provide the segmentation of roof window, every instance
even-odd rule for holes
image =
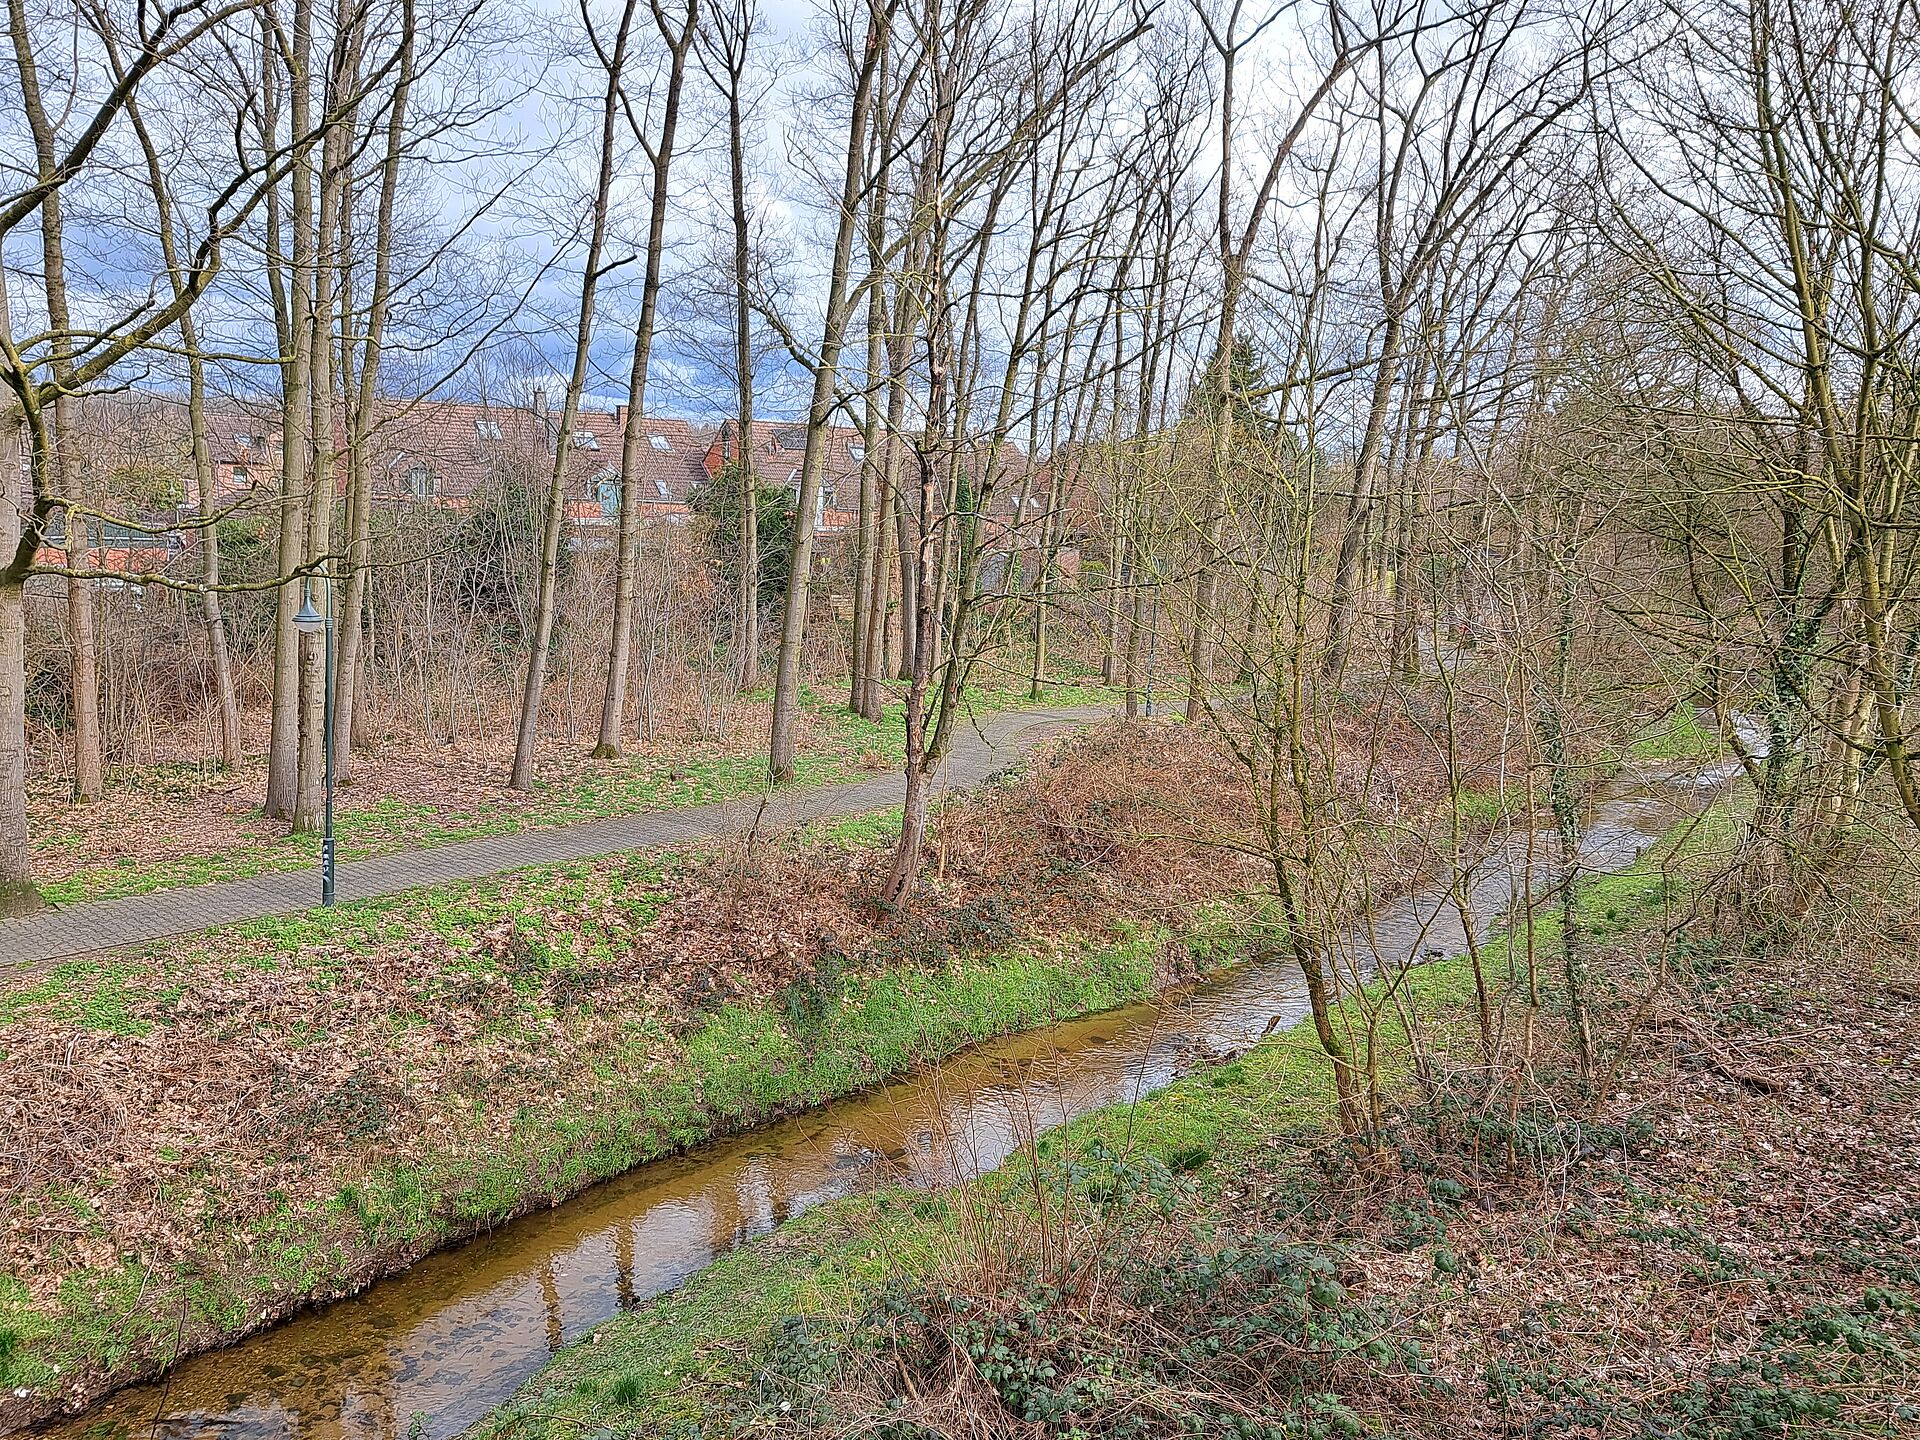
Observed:
[[[664,452],[670,451],[671,445],[669,438],[661,434],[654,434],[649,437],[651,446],[655,451]]]

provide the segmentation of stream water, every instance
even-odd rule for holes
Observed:
[[[506,1401],[555,1351],[615,1314],[670,1290],[734,1247],[823,1202],[884,1181],[938,1187],[998,1165],[1029,1135],[1096,1108],[1153,1092],[1201,1061],[1234,1053],[1304,1014],[1304,993],[1292,964],[1248,964],[1188,992],[976,1047],[914,1076],[600,1184],[566,1203],[430,1257],[359,1295],[304,1314],[227,1348],[184,1361],[159,1383],[126,1389],[44,1433],[65,1440],[105,1436],[290,1440],[445,1440]],[[1678,819],[1703,809],[1726,772],[1624,782],[1599,802],[1582,848],[1590,871],[1620,871]],[[1465,949],[1464,927],[1442,884],[1389,904],[1346,937],[1346,964],[1368,969]],[[1553,849],[1549,836],[1521,831],[1495,850],[1469,877],[1476,924],[1494,924],[1517,896],[1535,890]]]

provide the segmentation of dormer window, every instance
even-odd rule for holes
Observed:
[[[654,434],[649,437],[652,449],[659,452],[668,452],[671,448],[670,440],[666,435]]]
[[[473,423],[477,435],[480,439],[497,441],[502,438],[502,429],[499,421],[491,418],[476,418]]]
[[[596,451],[600,448],[597,436],[588,431],[576,431],[572,437],[572,443],[574,448],[583,450]]]

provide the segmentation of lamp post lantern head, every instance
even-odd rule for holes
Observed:
[[[297,630],[304,633],[318,633],[324,631],[328,623],[327,618],[314,606],[310,592],[303,589],[303,598],[301,607],[293,618],[292,623]]]

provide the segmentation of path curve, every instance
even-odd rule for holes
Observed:
[[[660,810],[405,851],[338,865],[335,894],[342,903],[524,868],[740,835],[757,827],[764,832],[786,831],[814,821],[880,810],[902,803],[905,777],[894,771],[864,780],[811,788],[792,787],[706,805]],[[0,920],[0,967],[30,965],[311,908],[318,902],[316,870],[298,870],[90,903]],[[937,782],[946,792],[979,784],[1017,759],[1027,746],[1055,728],[1110,718],[1110,706],[1088,706],[1005,712],[960,730]]]

